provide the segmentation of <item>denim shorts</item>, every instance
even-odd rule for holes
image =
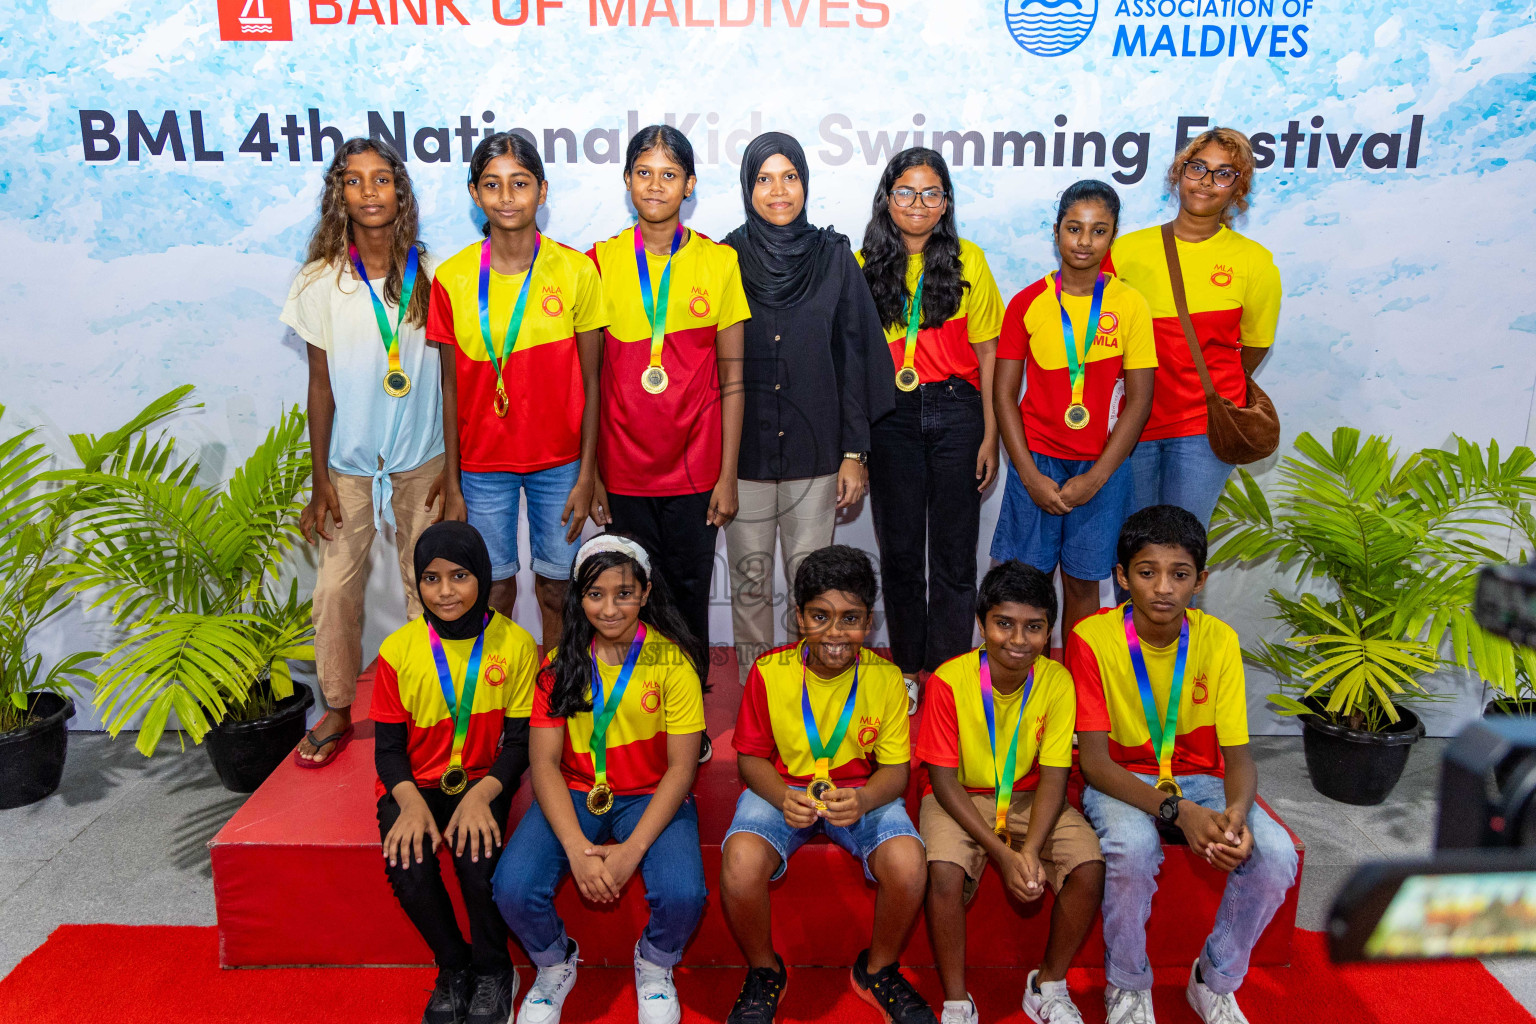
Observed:
[[[1121,464],[1101,489],[1086,503],[1061,516],[1046,513],[1033,502],[1011,462],[1008,468],[1004,497],[989,553],[997,562],[1015,558],[1048,574],[1059,564],[1065,574],[1083,580],[1103,580],[1112,576],[1119,532],[1128,514],[1132,477],[1128,461]],[[1063,459],[1032,453],[1037,470],[1059,485],[1091,469],[1094,462]]]
[[[579,542],[569,543],[565,538],[567,527],[560,522],[569,494],[580,474],[580,460],[576,461],[528,474],[505,472],[461,472],[461,485],[468,521],[484,537],[492,564],[492,580],[504,580],[515,576],[520,567],[517,544],[521,495],[526,494],[533,572],[552,580],[567,580]]]
[[[899,797],[865,814],[850,827],[833,826],[823,819],[806,828],[794,829],[786,822],[781,809],[772,805],[749,789],[744,789],[725,839],[738,832],[755,834],[766,840],[781,857],[781,863],[770,880],[777,880],[785,872],[789,858],[807,841],[819,833],[860,860],[867,880],[875,882],[867,861],[875,850],[887,840],[900,836],[910,836],[921,842],[921,837],[907,813],[904,800]]]

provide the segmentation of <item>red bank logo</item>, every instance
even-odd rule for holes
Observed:
[[[292,41],[292,26],[288,0],[217,0],[221,41]]]

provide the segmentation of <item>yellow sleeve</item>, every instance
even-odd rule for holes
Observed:
[[[721,330],[751,318],[750,307],[742,284],[738,259],[734,250],[722,246],[717,250],[726,256],[724,277],[721,283],[721,306],[716,328]]]
[[[1212,662],[1216,683],[1216,724],[1218,743],[1222,746],[1237,746],[1249,743],[1245,678],[1242,656],[1236,633],[1228,627],[1222,630],[1221,648]]]
[[[1122,307],[1125,313],[1123,329],[1124,349],[1122,356],[1122,369],[1127,370],[1149,368],[1156,368],[1158,363],[1150,309],[1145,297],[1133,289],[1128,289]]]
[[[508,655],[509,677],[506,684],[507,690],[505,712],[506,718],[527,718],[531,716],[534,692],[539,664],[537,648],[531,634],[514,624]]]
[[[604,301],[600,277],[594,264],[585,254],[576,253],[574,261],[577,267],[576,274],[575,304],[573,312],[573,322],[576,332],[597,330],[608,325],[610,320]]]
[[[874,751],[876,763],[883,765],[909,765],[911,759],[910,720],[907,714],[907,698],[905,685],[898,670],[892,665],[887,672],[882,673],[882,693],[884,698],[881,710],[882,729]]]
[[[970,246],[967,253],[970,257],[962,266],[963,276],[970,286],[966,292],[966,310],[968,339],[974,345],[998,338],[1004,320],[1005,308],[1000,291],[991,272],[984,253],[979,247]]]
[[[1047,707],[1046,727],[1038,755],[1038,762],[1041,767],[1072,768],[1072,745],[1076,716],[1076,702],[1074,690],[1070,677],[1063,669],[1053,674],[1051,699]]]
[[[665,731],[670,734],[685,734],[704,731],[706,726],[702,702],[702,689],[696,672],[687,662],[679,648],[677,662],[670,667],[663,682],[665,706]]]
[[[1262,260],[1262,264],[1255,267],[1244,295],[1240,331],[1242,346],[1264,348],[1270,347],[1275,339],[1282,294],[1282,286],[1278,269],[1269,253],[1260,249],[1256,260]]]

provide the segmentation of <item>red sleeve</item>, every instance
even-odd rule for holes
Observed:
[[[1007,306],[1000,332],[996,357],[1002,359],[1025,360],[1030,340],[1025,324],[1025,314],[1036,298],[1045,290],[1046,283],[1043,279],[1032,284],[1016,294]]]
[[[1096,656],[1091,647],[1078,632],[1074,632],[1068,642],[1065,653],[1066,665],[1073,678],[1077,702],[1076,728],[1078,732],[1108,732],[1111,727],[1103,685]]]
[[[1112,274],[1116,273],[1116,271],[1112,256],[1112,248],[1106,255],[1101,264],[1101,271]]]
[[[457,346],[452,303],[441,281],[434,279],[431,291],[425,335],[428,341],[448,346]]]
[[[917,759],[923,763],[940,767],[959,768],[960,762],[958,723],[953,690],[944,679],[930,679],[925,687],[924,702],[924,715],[916,747]]]
[[[530,727],[553,727],[564,728],[566,723],[564,718],[551,716],[549,709],[549,701],[554,679],[552,668],[546,663],[539,673],[536,683],[530,719]]]
[[[381,723],[408,723],[409,718],[400,699],[397,674],[395,669],[381,656],[377,661],[371,704],[368,717],[373,721]]]
[[[758,668],[755,664],[749,673],[738,714],[733,741],[733,745],[737,752],[769,759],[775,756],[777,750],[767,703],[766,684]]]

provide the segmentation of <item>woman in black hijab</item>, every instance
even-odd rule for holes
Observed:
[[[781,546],[788,580],[806,553],[831,543],[836,512],[859,503],[866,489],[870,425],[894,407],[894,370],[877,311],[847,238],[831,228],[813,228],[807,217],[808,169],[804,150],[792,136],[774,132],[759,136],[746,148],[741,167],[745,223],[722,240],[736,250],[753,317],[745,323],[745,407],[739,463],[739,512],[726,531],[732,590],[734,633],[742,682],[756,658],[774,646],[773,564],[776,540]]]

